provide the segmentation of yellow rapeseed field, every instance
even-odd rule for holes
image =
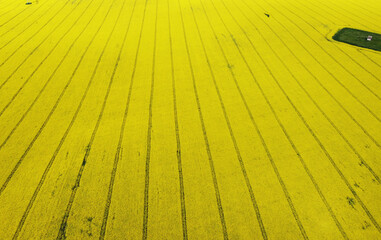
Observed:
[[[332,239],[375,240],[381,237],[381,53],[333,41],[331,37],[337,30],[346,27],[381,33],[381,0],[80,0],[30,0],[1,0],[0,5],[0,239],[262,239]]]

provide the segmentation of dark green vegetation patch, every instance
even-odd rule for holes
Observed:
[[[334,40],[346,43],[357,46],[374,50],[381,51],[381,34],[374,33],[355,29],[349,28],[344,28],[340,30],[333,36]],[[371,37],[371,41],[367,40],[370,35]]]

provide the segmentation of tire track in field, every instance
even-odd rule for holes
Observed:
[[[158,0],[156,0],[155,26],[154,35],[153,57],[152,64],[151,87],[149,105],[149,116],[148,120],[147,139],[146,146],[147,144],[146,153],[145,179],[144,198],[144,205],[143,222],[142,239],[147,240],[148,221],[149,215],[149,175],[151,155],[151,148],[152,140],[151,142],[152,130],[152,110],[154,93],[155,79],[156,54],[157,38],[157,26],[158,4]]]
[[[10,6],[14,6],[15,5],[19,6],[18,3],[19,2],[14,1],[10,1],[7,3],[10,3],[4,6],[1,7],[3,8],[0,8],[2,10],[3,10],[10,7]]]
[[[346,4],[341,4],[340,7],[336,5],[335,7],[335,1],[333,1],[328,3],[333,4],[328,7],[328,8],[332,9],[335,13],[339,13],[343,14],[343,12],[345,12],[350,16],[354,16],[363,21],[360,22],[367,22],[375,26],[380,27],[373,23],[378,22],[380,22],[375,19],[371,19],[372,16],[371,15],[367,15],[364,19],[364,17],[357,14],[362,12],[357,7],[356,11],[357,9],[356,13],[352,12],[351,12],[344,7],[347,6],[347,1]],[[357,23],[360,21],[354,21]],[[369,25],[367,27],[369,30]],[[338,11],[337,9],[338,7],[339,9]],[[364,13],[361,14],[364,15]],[[336,11],[335,9],[336,8]]]
[[[375,64],[381,68],[381,65],[380,64],[376,62],[367,55],[362,52],[362,50],[366,51],[370,51],[368,50],[362,49],[358,49],[359,52]],[[307,8],[311,11],[316,13],[315,14],[319,15],[320,14],[304,5],[303,6],[303,7]],[[336,23],[334,21],[330,20],[329,21],[334,25],[336,25]],[[336,15],[334,14],[331,14],[328,16],[332,18]],[[359,25],[361,25],[366,29],[368,29],[368,27],[362,24]],[[340,22],[340,20],[343,21],[340,19],[336,17],[336,20],[337,18]]]
[[[12,2],[12,3],[3,8],[0,9],[0,10],[4,12],[0,14],[0,17],[7,14],[8,13],[18,8],[19,6],[15,4],[15,5],[11,4],[16,2]],[[13,5],[15,7],[11,9],[8,8]],[[6,11],[3,11],[4,10]]]
[[[48,24],[49,24],[52,19],[57,16],[58,13],[67,5],[70,0],[67,0],[66,2],[59,11],[48,20],[42,27],[29,38],[17,48],[13,51],[14,52],[10,55],[0,64],[0,68],[19,50],[34,37]],[[23,60],[21,64],[19,64],[16,68],[11,74],[11,75],[7,77],[5,81],[0,85],[0,91],[3,87],[11,78],[17,71],[27,60],[42,44],[47,38],[45,38],[37,47],[32,50],[27,57]],[[22,34],[21,32],[20,34],[19,34],[9,42],[7,44],[0,48],[0,50],[7,45],[16,38]],[[51,32],[50,32],[48,36],[51,36],[49,35],[53,33]],[[46,11],[48,11],[52,8],[50,8]],[[51,6],[54,7],[54,5]]]
[[[344,14],[343,14],[342,10],[345,11],[345,9],[342,9],[342,7],[340,11],[338,11],[331,8],[333,7],[328,6],[325,4],[323,4],[323,1],[320,1],[319,4],[321,6],[318,6],[314,3],[313,4],[314,5],[316,6],[316,9],[321,9],[323,5],[324,7],[325,5],[325,10],[329,9],[330,10],[333,12],[329,15],[336,15],[338,14],[343,16],[346,18],[351,20],[351,22],[355,22],[357,24],[362,26],[366,29],[368,29],[375,30],[368,26],[361,23],[361,21],[355,20],[355,19]],[[374,22],[370,22],[365,20],[364,22],[367,22],[374,26],[376,26],[372,23]],[[351,13],[348,14],[351,16],[356,16],[355,14]],[[312,2],[310,2],[308,3],[312,5],[312,4]],[[357,18],[364,20],[360,17]]]
[[[120,158],[122,158],[122,154],[123,150],[121,146],[124,138],[124,131],[128,115],[130,102],[133,86],[137,63],[139,54],[141,40],[146,12],[147,4],[148,0],[145,1],[143,14],[139,36],[137,48],[136,50],[134,64],[130,80],[130,84],[128,93],[122,122],[120,132],[120,134],[114,160],[113,167],[111,174],[107,198],[105,206],[104,216],[103,217],[100,235],[99,239],[101,240],[105,239],[107,224],[111,203],[114,184],[118,165]],[[123,41],[122,45],[119,52],[118,58],[116,63],[112,75],[113,79],[118,68],[120,59],[121,59],[121,55],[125,45],[127,36],[130,26],[133,15],[135,11],[136,1],[138,0],[135,0],[133,9],[125,35]]]
[[[356,4],[358,3],[353,1],[349,1],[345,3],[349,3],[356,6],[356,8],[360,8],[369,13],[372,13],[374,15],[378,15],[378,17],[381,17],[381,16],[380,12],[375,12],[371,10],[375,7],[374,6],[370,6],[366,4],[368,2],[364,1],[360,3],[362,4]],[[367,5],[365,9],[363,6]]]
[[[84,55],[83,54],[77,65],[68,81],[55,103],[52,109],[38,131],[35,136],[26,149],[23,154],[15,165],[0,189],[0,196],[17,170],[28,153],[33,146],[35,142],[40,135],[58,106],[63,96],[71,83],[74,76],[79,66],[83,59]],[[51,80],[61,65],[68,55],[70,51],[76,42],[83,33],[94,17],[102,5],[105,0],[103,0],[94,14],[80,34],[75,40],[72,44],[69,49],[56,68],[49,78],[48,82],[49,81]],[[87,52],[88,46],[85,51]]]
[[[381,64],[380,66],[377,62],[374,61],[367,55],[362,52],[361,49],[358,49],[358,51],[368,59],[381,68]],[[313,9],[312,9],[305,5],[301,4],[303,7],[308,9],[312,12],[313,12],[319,16],[320,14],[321,16],[321,14],[317,12]],[[326,15],[325,18],[325,19],[329,21],[332,25],[337,25],[335,21],[331,20],[328,19]],[[340,21],[344,21],[343,20],[338,18],[334,15],[333,16],[332,14],[328,16],[333,19],[334,18],[335,18]],[[319,21],[322,25],[326,25],[320,21],[320,20],[316,20]],[[311,16],[310,13],[309,15]],[[300,5],[300,2],[299,3]]]
[[[0,17],[6,15],[8,13],[13,11],[19,7],[19,5],[17,4],[14,5],[17,5],[13,8],[1,14],[0,13]],[[13,4],[10,4],[6,7],[12,6]],[[1,27],[3,24],[0,25]],[[24,8],[23,12],[25,10]],[[16,1],[12,2],[13,3]]]
[[[285,128],[281,122],[280,121],[278,117],[270,103],[268,102],[269,105],[271,109],[279,124],[295,152],[297,153],[297,155],[303,166],[303,167],[310,178],[314,186],[329,212],[344,239],[348,239],[348,237],[338,220],[331,207],[322,192],[312,174],[308,168],[305,162],[300,153],[291,139]],[[253,44],[243,29],[238,23],[224,3],[226,9],[228,10],[230,15],[232,16],[234,20],[243,32],[250,43],[252,47],[256,52],[258,56],[259,56],[274,80],[277,82],[278,86],[280,86],[274,75],[272,73],[270,69],[259,54],[255,48]],[[237,43],[236,46],[250,71],[254,79],[254,76],[251,70],[249,65],[245,59]],[[290,100],[287,95],[285,95],[291,104],[294,106],[292,102]],[[261,91],[263,96],[266,98],[263,92]],[[265,39],[263,36],[261,38]],[[310,127],[308,129],[311,131]],[[294,79],[296,79],[295,76]],[[296,109],[295,106],[294,109]],[[326,150],[325,153],[327,153]],[[268,43],[267,44],[270,46]]]
[[[177,163],[178,167],[179,181],[180,201],[181,205],[182,227],[183,235],[183,240],[188,240],[187,228],[186,213],[185,196],[184,185],[183,174],[182,163],[181,146],[179,126],[177,104],[176,81],[174,68],[173,47],[171,29],[170,7],[169,0],[167,0],[168,14],[168,22],[169,36],[171,67],[172,88],[173,102],[174,122],[175,126],[176,140]]]
[[[26,40],[9,55],[0,65],[1,68],[11,57],[27,43],[33,38],[46,26],[50,23],[52,19],[56,17],[69,2],[71,0],[67,0],[65,4],[45,23],[41,28]],[[0,86],[0,91],[3,87],[8,81],[16,72],[26,60],[31,55],[40,47],[42,43],[40,43],[37,47],[33,49],[31,53],[30,52],[27,58],[23,60],[22,64],[19,65],[12,73]],[[0,47],[0,51],[2,49],[22,34],[24,32],[21,32],[5,44],[4,46]],[[47,11],[47,12],[55,6],[53,4]],[[29,27],[33,25],[37,20],[36,21],[32,23]],[[47,35],[49,36],[53,33],[51,32]],[[44,15],[39,16],[43,18]],[[45,38],[43,41],[47,40]]]
[[[29,22],[30,20],[30,16],[31,16],[36,12],[41,9],[41,7],[45,5],[45,3],[48,3],[46,2],[45,2],[43,3],[37,8],[27,16],[26,16],[22,19],[21,20],[21,21],[5,32],[0,35],[0,39],[2,37],[9,32],[13,30],[19,25],[25,21],[27,18]],[[34,24],[36,22],[33,22],[33,23],[24,29],[24,31]]]
[[[25,81],[23,84],[7,104],[0,112],[0,119],[2,115],[5,112],[24,87],[34,75],[46,60],[53,52],[55,49],[63,39],[71,30],[81,18],[90,6],[91,4],[94,0],[91,0],[86,8],[82,13],[72,25],[59,40],[53,48],[43,60],[41,61],[37,67]],[[5,139],[0,145],[0,150],[7,142],[27,115],[37,101],[40,97],[49,83],[50,83],[52,78],[54,74],[52,74],[45,83],[31,104],[26,111],[19,120]],[[63,61],[66,57],[70,50],[73,46],[76,41],[77,40],[75,40],[56,69],[54,72],[55,73]],[[86,27],[82,30],[84,31],[88,25],[86,25]],[[78,37],[81,36],[82,32]]]
[[[45,26],[49,24],[52,19],[67,5],[70,0],[67,0],[64,4],[48,21],[27,40],[16,49],[17,50],[20,48],[27,42],[31,39],[42,30]],[[43,13],[40,17],[39,17],[21,32],[15,36],[10,40],[2,46],[0,47],[0,51],[1,50],[8,45],[22,34],[23,34],[25,30],[29,28],[33,25],[41,18],[45,16]],[[46,11],[48,13],[56,5],[52,4]],[[4,64],[8,59],[6,60],[0,64],[0,67],[4,65]]]
[[[301,222],[298,214],[292,201],[292,199],[282,178],[267,145],[261,132],[249,108],[246,100],[244,96],[233,71],[230,67],[230,72],[235,84],[238,91],[253,125],[254,126],[268,157],[272,167],[282,188],[283,192],[288,203],[291,211],[302,235],[304,239],[308,239],[308,236]],[[226,26],[221,17],[213,2],[212,3],[223,24],[226,29],[230,34],[243,60],[246,64],[253,79],[260,91],[266,102],[274,114],[276,119],[278,120],[277,116],[273,110],[273,107],[264,93],[262,88],[259,84],[257,80],[242,53],[239,48],[235,40]],[[223,55],[226,63],[230,65],[222,46],[219,41],[205,9],[204,5],[201,2],[201,6],[202,5],[209,24],[212,30],[216,40]],[[267,235],[263,235],[263,239],[267,239]],[[285,136],[288,136],[287,132]],[[281,129],[285,130],[284,128]],[[244,177],[247,178],[247,176]]]
[[[19,15],[23,12],[29,8],[25,8],[18,13],[9,19],[5,22],[1,24],[0,23],[0,27],[2,27],[8,23]],[[17,8],[19,7],[17,5],[17,7],[7,12],[7,13],[11,11],[12,11]],[[6,13],[2,14],[5,15]]]
[[[185,41],[186,48],[189,67],[190,68],[193,85],[194,92],[198,111],[201,125],[205,144],[207,154],[213,182],[218,210],[219,213],[222,230],[223,235],[225,240],[229,240],[223,209],[216,174],[213,160],[209,144],[209,142],[203,117],[202,111],[201,110],[201,106],[197,89],[196,85],[196,81],[194,73],[193,64],[191,58],[188,41],[187,36],[185,29],[182,7],[180,1],[178,1],[180,12],[183,34]]]
[[[5,7],[3,4],[0,9],[2,9],[2,10],[8,7],[14,5],[12,4],[16,2],[13,1],[7,1],[9,2],[6,2],[10,4],[5,4]]]
[[[313,131],[307,122],[302,115],[297,109],[288,96],[284,90],[275,78],[274,79],[278,86],[289,102],[312,136],[321,148],[331,164],[339,175],[357,201],[358,201],[362,208],[378,231],[381,232],[381,227],[367,208],[348,181],[326,149],[322,143]],[[274,53],[278,58],[283,63],[279,57],[276,53],[271,47],[271,46],[267,41],[265,37],[258,31],[267,44]],[[244,17],[245,16],[250,22],[250,19],[240,10]],[[225,4],[224,4],[227,10],[230,12],[226,6]],[[238,49],[238,45],[236,45],[237,47]],[[288,69],[285,65],[286,69]],[[234,19],[233,15],[232,16]]]
[[[226,25],[218,10],[213,1],[211,2],[223,24],[225,28],[231,36],[234,43],[241,57],[248,69],[253,79],[256,84],[278,123],[294,151],[315,188],[318,194],[331,216],[337,227],[344,239],[348,239],[348,237],[338,220],[331,207],[317,183],[306,163],[290,136],[287,132],[285,127],[281,122],[272,105],[268,99],[259,83],[254,74],[251,68],[238,45],[234,39],[232,34]],[[232,69],[231,68],[232,75],[235,82],[236,86],[245,105],[247,111],[257,132],[261,139],[262,143],[271,162],[273,166],[276,166],[275,162],[274,162],[266,143],[252,114],[243,95]],[[251,46],[256,53],[260,58],[269,73],[274,80],[277,81],[274,75],[259,53],[254,46],[252,42],[247,35],[245,31],[235,18],[231,13],[229,9],[228,11],[232,18],[239,27],[249,41]],[[304,231],[303,237],[308,237]],[[292,210],[296,211],[294,207],[291,207]],[[228,9],[224,2],[225,9]],[[205,14],[206,14],[205,8],[204,10]],[[288,197],[291,198],[288,193]],[[211,28],[213,26],[210,24]],[[217,42],[218,40],[216,36]],[[279,174],[280,180],[281,178]]]
[[[375,75],[367,69],[361,64],[336,44],[332,44],[332,46],[333,46],[340,51],[349,58],[357,65],[365,71],[375,79],[379,82],[381,82],[380,78]],[[325,38],[329,41],[333,42],[332,40],[328,38],[311,24],[309,21],[307,21],[299,15],[295,14],[284,6],[281,7],[285,8],[294,15],[300,19],[312,28],[320,35]],[[325,24],[310,14],[303,12],[308,15],[316,21],[323,25]],[[281,12],[277,10],[282,15],[295,25],[298,25],[295,23],[288,17]],[[304,11],[302,10],[301,10],[298,8],[294,6],[297,9],[302,12]],[[312,37],[308,35],[307,35],[311,40],[312,38]],[[275,20],[279,22],[276,18]]]
[[[333,213],[332,208],[329,204],[321,190],[304,160],[299,151],[294,143],[291,139],[284,126],[280,121],[279,118],[273,109],[274,109],[262,90],[247,61],[235,40],[233,36],[215,5],[213,0],[211,2],[214,8],[225,28],[231,37],[242,59],[249,70],[250,73],[256,84],[259,88],[262,94],[275,117],[278,123],[286,137],[299,159],[304,169],[309,177],[320,197],[326,207],[339,230],[344,239],[348,239],[348,237],[341,225],[337,219],[336,215]],[[258,129],[257,131],[260,136],[263,145],[267,153],[271,156],[267,146],[264,139],[260,133],[260,131],[248,106],[245,98],[243,94],[233,71],[233,69],[229,68],[230,71],[239,93],[249,115],[255,128]],[[204,6],[201,2],[201,4],[203,7],[205,15],[206,15],[210,26],[213,31],[216,40],[224,56],[226,62],[229,66],[230,64],[227,58],[219,41],[211,23],[208,16]],[[270,74],[275,81],[275,77],[267,65],[264,60],[259,54],[252,43],[250,39],[248,39],[252,47],[265,65],[267,70]],[[238,23],[229,10],[229,13],[233,19],[247,38],[248,38],[247,34],[242,27]],[[270,161],[273,161],[271,157]],[[227,6],[224,4],[225,8]]]
[[[321,15],[321,13],[316,12],[316,10],[314,9],[319,9],[321,8],[312,8],[308,7],[312,4],[304,5],[302,4],[300,0],[294,0],[294,2],[299,2],[299,4],[313,12],[317,14],[317,15]],[[335,21],[329,20],[333,25],[337,25],[337,22],[345,22],[344,20],[340,19],[335,15],[337,14],[331,14],[328,16],[332,19],[336,19]],[[328,20],[329,19],[325,16],[324,20]]]
[[[380,148],[381,148],[380,144],[375,140],[373,136],[371,136],[365,128],[354,118],[352,114],[350,114],[348,110],[330,93],[312,73],[309,74],[318,82],[318,83],[335,101],[345,112],[351,119],[353,121],[358,125],[361,129],[374,143],[376,145]],[[291,32],[286,29],[283,24],[276,19],[275,19],[282,27],[288,31],[293,38],[307,51],[308,51],[300,42],[296,37],[291,34]],[[304,66],[305,66],[303,62],[298,59],[297,60]],[[307,67],[303,67],[309,72],[310,72]],[[366,56],[365,54],[360,51],[362,54]],[[290,49],[289,51],[293,54],[293,53]],[[378,65],[377,63],[373,61],[374,63]],[[281,39],[280,37],[277,38]],[[287,18],[285,15],[284,16]],[[379,65],[380,66],[381,68],[381,65]]]
[[[9,3],[8,4],[1,5],[1,9],[0,7],[1,10],[5,9],[10,6],[11,6],[16,2],[14,1],[8,1],[5,3]],[[4,2],[3,0],[2,4],[4,3]]]
[[[3,10],[8,8],[13,5],[17,5],[17,2],[13,1],[9,1],[11,2],[7,2],[10,4],[7,4],[4,6],[5,5],[1,6],[0,10]]]
[[[251,183],[249,179],[245,165],[241,155],[240,149],[239,148],[230,122],[220,90],[217,83],[215,75],[212,68],[200,30],[192,6],[191,9],[194,21],[196,24],[198,35],[202,45],[205,58],[206,58],[209,70],[211,74],[213,83],[218,97],[229,132],[237,157],[245,182],[256,216],[263,239],[268,239],[267,235],[260,212],[255,196]],[[224,57],[225,63],[226,61],[227,67],[231,65],[227,58],[225,53],[219,41],[207,14],[204,5],[201,0],[201,5],[204,11],[205,15],[212,30],[214,36]],[[237,84],[237,81],[233,73],[231,68],[229,68],[235,83]],[[239,92],[241,93],[240,88],[236,85]],[[191,5],[190,1],[188,0],[190,5]],[[246,100],[243,101],[246,103]]]
[[[357,49],[359,53],[360,53],[367,58],[376,65],[380,68],[381,68],[381,64],[376,62],[375,60],[374,60],[363,52],[363,51],[367,51],[362,49]]]
[[[317,78],[314,74],[310,72],[310,71],[300,59],[295,56],[295,55],[278,35],[277,35],[275,31],[271,31],[276,35],[278,36],[278,37],[289,50],[289,52],[297,59],[300,64],[304,66],[304,67],[309,73],[317,82],[335,101],[346,113],[362,130],[379,148],[380,146],[380,145],[365,129],[349,112],[329,91]],[[292,37],[308,52],[309,52],[300,42],[295,36],[291,34],[291,32],[287,30],[287,28],[277,20],[274,21],[276,21],[284,28],[289,32]],[[310,52],[309,54],[315,59],[316,59]],[[266,22],[265,24],[270,28],[271,28]]]
[[[349,74],[355,79],[365,88],[373,95],[379,100],[381,100],[380,96],[372,90],[365,84],[359,79],[333,56],[329,53],[313,38],[308,34],[297,24],[289,18],[284,15],[281,11],[277,10],[275,11],[277,11],[282,15],[285,17],[298,28],[321,49],[333,60],[338,64]],[[343,53],[355,63],[369,73],[377,80],[380,82],[380,79],[373,74],[368,71],[364,68],[355,60],[339,48],[337,45],[333,44],[338,49]],[[314,29],[325,38],[326,37],[322,34],[314,27],[296,14],[291,11],[287,8],[283,6],[287,11],[301,19],[308,25],[312,27]],[[274,17],[275,21],[276,21],[280,23],[295,39],[297,39],[288,29],[275,18]],[[274,6],[269,3],[268,3],[273,9],[277,9]],[[301,44],[299,40],[298,42]]]
[[[66,35],[75,25],[80,19],[84,12],[81,15],[65,34],[61,36],[61,37],[53,48],[48,54],[39,64],[31,74],[24,82],[16,92],[11,98],[10,100],[4,107],[0,112],[0,118],[2,115],[13,102],[18,95],[37,71],[51,54]],[[59,29],[60,25],[65,22],[65,21],[75,10],[79,5],[80,4],[78,4],[65,17],[52,31],[28,56],[22,61],[16,69],[6,80],[3,84],[5,84],[17,71],[33,54],[57,29]],[[86,9],[91,5],[89,4]],[[3,145],[0,145],[0,150],[2,146]]]
[[[324,86],[308,69],[302,61],[295,57],[304,67],[323,89],[330,95],[332,99],[334,99],[336,103],[340,106],[351,119],[351,120],[355,122],[368,137],[373,141],[375,145],[381,148],[381,146],[374,138],[353,116],[329,91]],[[301,46],[307,51],[308,51],[300,42],[281,22],[276,19],[275,20],[285,29],[290,33],[290,34],[299,44]],[[322,34],[311,25],[311,27],[312,27],[323,36]],[[292,51],[289,49],[290,53],[294,55]],[[284,42],[283,44],[288,48],[288,47]],[[282,40],[278,35],[278,37],[282,42]],[[292,22],[288,17],[284,15],[287,18]],[[295,22],[294,25],[296,25]],[[374,62],[374,63],[378,64],[375,62]],[[342,51],[340,48],[339,49]]]
[[[333,122],[320,107],[314,99],[302,85],[298,79],[294,75],[291,70],[289,70],[283,62],[282,63],[288,71],[293,77],[297,83],[306,94],[308,97],[336,131],[355,154],[360,161],[380,184],[381,182],[380,178],[359,153]],[[331,93],[323,86],[315,75],[311,72],[308,69],[305,65],[293,52],[278,34],[274,31],[270,25],[263,21],[267,26],[271,30],[294,57],[304,68],[319,84],[333,99],[335,99]],[[336,100],[336,101],[348,115],[363,131],[376,145],[376,146],[380,148],[380,146],[378,142],[359,124],[347,110]],[[291,34],[287,28],[282,24],[277,20],[276,20],[283,28]],[[300,41],[296,37],[292,35],[295,40],[301,45]],[[278,58],[281,62],[281,59],[278,54],[276,54],[275,50],[271,50],[278,56]],[[303,45],[301,46],[307,51],[308,51]],[[271,48],[270,44],[267,45]],[[310,53],[311,57],[313,55]]]
[[[106,106],[109,95],[113,82],[113,78],[110,79],[100,112],[89,142],[86,148],[86,151],[73,188],[72,187],[72,192],[63,217],[58,234],[56,239],[66,239],[66,233],[67,221],[70,215],[72,205],[75,199],[76,194],[77,190],[80,185],[81,178],[87,161],[90,153],[91,149],[93,143],[103,116],[104,110]],[[118,16],[102,50],[101,54],[98,59],[90,79],[89,84],[84,95],[83,96],[80,103],[69,127],[66,131],[68,134],[82,106],[84,100],[96,74],[100,63],[101,63],[104,53],[109,43],[118,23],[123,9],[126,1],[123,1],[123,4],[119,11]],[[92,40],[94,40],[103,25],[113,6],[116,0],[114,0],[111,5],[100,26],[97,32]],[[66,138],[67,134],[65,134],[63,139],[62,143]]]
[[[283,40],[267,23],[263,21],[272,31],[282,43],[288,50],[309,73],[319,84],[336,102],[346,113],[361,129],[377,147],[381,148],[380,144],[368,133],[365,129],[349,112],[345,107],[340,104],[338,100],[323,86],[314,74],[310,72],[303,62],[297,58],[293,52]],[[330,123],[331,125],[343,139],[360,160],[376,179],[381,184],[381,180],[374,171],[366,162],[363,157],[359,154],[352,144],[349,141],[342,133],[328,116],[324,112],[318,105],[314,99],[310,95],[296,78],[294,78],[298,84],[303,90],[319,110]],[[299,44],[308,52],[309,52],[307,48],[299,41],[297,37],[295,37],[279,20],[275,19]],[[313,39],[299,27],[298,27],[301,31],[311,39]],[[297,24],[293,23],[290,19],[288,20],[297,26]],[[313,55],[310,53],[311,57]]]

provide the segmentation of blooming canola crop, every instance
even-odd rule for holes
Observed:
[[[344,239],[381,239],[381,56],[379,52],[331,40],[339,29],[347,27],[381,34],[381,5],[380,1],[328,0],[86,0],[32,0],[28,2],[5,0],[0,2],[0,239]]]

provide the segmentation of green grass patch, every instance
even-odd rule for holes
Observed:
[[[381,34],[374,33],[366,31],[349,28],[344,28],[340,30],[333,36],[334,40],[342,42],[360,47],[366,48],[378,51],[381,51]],[[372,40],[370,41],[367,40],[368,36],[372,36]]]

